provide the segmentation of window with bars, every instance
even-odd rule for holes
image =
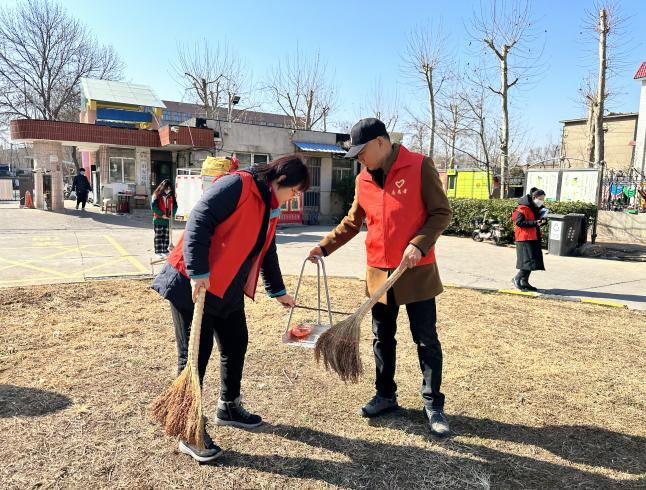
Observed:
[[[348,159],[334,159],[332,163],[332,185],[333,187],[337,186],[347,178],[351,178],[354,174],[354,165],[352,160]]]
[[[311,178],[311,188],[316,188],[316,189],[320,188],[320,181],[321,157],[308,157],[307,160],[307,164],[310,170]]]

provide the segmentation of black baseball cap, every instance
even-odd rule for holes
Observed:
[[[361,120],[354,125],[351,130],[351,146],[349,150],[345,155],[345,158],[355,158],[358,154],[368,142],[380,136],[390,137],[389,136],[384,123],[378,119],[374,118],[367,118]]]

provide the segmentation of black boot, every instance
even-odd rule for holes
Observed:
[[[239,397],[235,400],[230,402],[219,400],[216,416],[216,425],[223,426],[230,426],[242,428],[254,428],[260,426],[262,423],[262,418],[259,416],[251,413],[244,408],[241,402],[241,397]]]

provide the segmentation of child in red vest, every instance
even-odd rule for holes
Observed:
[[[154,242],[155,254],[160,258],[165,258],[168,254],[168,250],[170,239],[169,227],[170,221],[175,216],[177,209],[175,194],[170,181],[166,178],[158,186],[152,196],[151,201],[151,208],[153,212],[153,222],[155,235]]]

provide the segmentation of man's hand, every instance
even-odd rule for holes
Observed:
[[[296,304],[294,299],[291,295],[287,294],[281,296],[279,296],[275,298],[283,307],[288,309],[293,308]]]
[[[207,289],[210,285],[210,281],[208,277],[203,279],[191,279],[192,299],[194,303],[197,301],[198,294],[201,288]]]
[[[402,258],[402,262],[407,268],[411,268],[415,267],[420,260],[422,256],[421,252],[415,245],[409,244],[405,250]]]
[[[546,222],[547,224],[547,220],[543,218],[542,218],[540,219],[539,219],[537,223],[539,227],[545,224]]]
[[[316,261],[316,256],[323,257],[324,255],[322,250],[320,246],[316,246],[310,250],[308,256],[308,260],[313,263],[317,262]]]

